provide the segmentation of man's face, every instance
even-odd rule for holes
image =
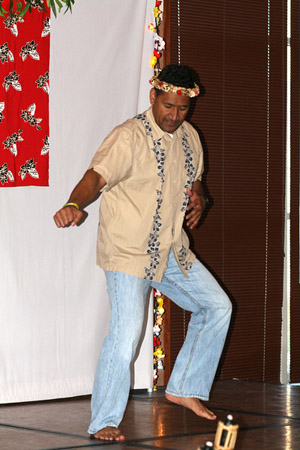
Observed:
[[[157,96],[155,91],[153,87],[150,92],[150,102],[152,106],[153,114],[156,122],[163,131],[170,133],[174,133],[183,122],[188,112],[190,104],[190,98],[186,96],[180,96],[174,93],[169,93],[163,92]]]

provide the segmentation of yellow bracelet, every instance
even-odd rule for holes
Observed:
[[[71,203],[67,203],[62,207],[64,208],[68,206],[74,206],[78,211],[80,209],[77,203],[75,203],[69,202]]]

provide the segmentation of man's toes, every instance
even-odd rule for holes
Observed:
[[[125,436],[121,434],[117,437],[119,438],[115,440],[119,441],[125,441]]]
[[[92,436],[93,438],[101,440],[118,441],[122,441],[126,439],[119,429],[112,427],[105,427],[104,429],[100,430]]]

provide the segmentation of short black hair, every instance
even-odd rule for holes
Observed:
[[[179,86],[186,88],[194,88],[194,81],[193,70],[187,66],[181,65],[168,65],[158,74],[158,79],[174,85]],[[164,91],[157,89],[155,89],[157,95],[161,94]]]

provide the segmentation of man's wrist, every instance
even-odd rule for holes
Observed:
[[[68,202],[62,207],[64,208],[68,206],[73,206],[78,210],[80,210],[80,208],[78,204],[74,202]]]
[[[205,206],[207,207],[209,204],[209,199],[205,193],[201,191],[193,190],[192,191],[192,192],[196,192],[198,195],[203,197],[205,201]]]

